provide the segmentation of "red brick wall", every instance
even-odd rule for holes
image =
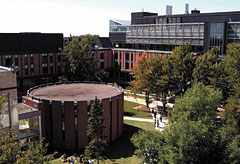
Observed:
[[[42,65],[42,54],[39,54],[39,75],[42,75],[43,74]]]
[[[102,99],[103,116],[104,118],[104,126],[106,126],[106,128],[104,132],[104,135],[107,137],[106,140],[109,144],[110,140],[110,99],[108,98],[106,99]]]
[[[116,96],[112,98],[112,141],[116,140],[117,138],[117,96]]]
[[[62,146],[62,118],[61,111],[62,107],[61,106],[61,102],[59,101],[52,101],[52,121],[53,137],[53,143],[54,147],[59,148],[63,147]]]
[[[65,148],[70,149],[74,149],[75,147],[75,138],[74,121],[74,102],[72,101],[65,101],[64,104],[64,116],[65,132]]]
[[[42,136],[46,138],[47,141],[51,143],[51,128],[50,115],[50,111],[49,100],[42,100],[43,104],[43,107],[41,111],[42,116],[41,114],[42,120],[41,118],[42,124],[42,130],[43,128],[42,134],[43,134]]]
[[[124,109],[124,105],[123,107],[124,103],[124,99],[123,92],[120,96],[119,94],[119,112],[118,117],[119,115],[118,122],[118,136],[122,136],[121,135],[123,131],[123,121]]]
[[[88,142],[87,131],[87,126],[88,116],[87,101],[80,101],[82,102],[78,102],[77,106],[78,114],[78,148],[85,148],[83,147],[87,146]]]

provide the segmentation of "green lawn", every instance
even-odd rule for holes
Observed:
[[[139,105],[139,104],[132,102],[126,101],[125,99],[124,104],[124,116],[134,117],[143,118],[150,118],[148,119],[152,118],[152,116],[150,112],[146,112],[135,109],[132,109],[135,107]]]
[[[134,133],[138,132],[140,130],[154,130],[154,126],[153,123],[124,120],[124,131],[121,137],[119,138],[115,141],[110,144],[108,152],[105,155],[107,160],[101,161],[101,164],[105,163],[108,164],[141,164],[141,163],[140,159],[136,156],[134,154],[135,149],[133,145],[130,140]],[[62,164],[62,163],[59,157],[58,159],[52,161],[51,163],[54,164]]]

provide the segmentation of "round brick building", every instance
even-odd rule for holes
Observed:
[[[113,141],[119,137],[122,133],[123,129],[123,103],[124,99],[123,92],[122,88],[115,86],[103,84],[83,83],[72,83],[70,84],[64,84],[44,85],[32,88],[28,91],[28,95],[25,97],[23,97],[23,103],[28,105],[41,111],[41,131],[42,137],[46,138],[47,142],[54,147],[59,149],[77,149],[84,148],[88,144],[87,129],[88,112],[90,109],[91,104],[94,100],[96,96],[101,102],[103,110],[104,124],[106,128],[104,132],[107,142]]]

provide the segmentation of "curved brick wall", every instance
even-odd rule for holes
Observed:
[[[23,98],[23,102],[29,101],[33,101],[38,104],[38,109],[42,111],[41,116],[42,137],[45,137],[47,141],[54,147],[60,149],[77,149],[84,148],[88,143],[87,130],[88,110],[90,109],[90,105],[93,100],[87,101],[58,101],[45,99],[41,99],[38,97],[32,95],[35,89],[40,87],[36,87],[28,91],[28,96]],[[117,88],[120,91],[115,96],[103,98],[101,101],[103,110],[104,124],[106,127],[104,133],[106,137],[106,141],[109,143],[117,139],[122,134],[123,130],[123,103],[124,99],[123,90],[115,86],[112,86]]]

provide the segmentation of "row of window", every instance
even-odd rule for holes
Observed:
[[[10,67],[13,63],[12,57],[13,58],[14,56],[15,60],[15,65],[18,66],[19,64],[19,55],[5,55],[5,66]],[[24,55],[24,63],[28,63],[29,58],[30,60],[30,69],[32,76],[34,73],[34,54],[29,54],[31,55],[25,54]],[[45,54],[42,54],[42,70],[43,74],[47,74],[48,72],[48,60],[47,53],[43,53]],[[53,54],[51,53],[49,54],[50,58],[50,72],[53,73]],[[29,75],[28,64],[25,64],[23,70],[24,68],[25,75]],[[58,62],[58,71],[61,72],[61,62]],[[62,59],[61,58],[60,54],[58,54],[58,60]],[[19,72],[17,72],[17,75],[19,75]]]

